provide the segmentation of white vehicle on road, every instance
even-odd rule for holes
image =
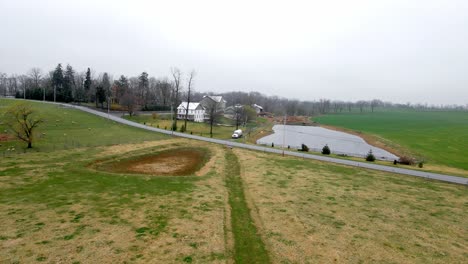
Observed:
[[[233,140],[234,139],[241,138],[242,136],[242,130],[238,129],[237,131],[236,129],[232,135]]]

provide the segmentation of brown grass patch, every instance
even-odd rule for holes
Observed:
[[[185,139],[177,138],[172,138],[172,139],[152,141],[147,141],[142,143],[132,144],[124,144],[116,145],[104,148],[100,156],[105,156],[110,155],[121,154],[130,152],[141,149],[152,147],[162,146],[166,146],[171,145],[176,143],[179,144],[188,144],[189,141]]]
[[[207,155],[204,151],[195,149],[179,149],[169,149],[153,155],[152,154],[124,160],[105,163],[97,167],[107,171],[119,173],[130,173],[154,175],[170,175],[175,176],[190,175],[196,172],[204,163]]]

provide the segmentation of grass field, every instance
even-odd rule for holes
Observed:
[[[349,129],[354,131],[372,135],[386,144],[398,152],[404,154],[408,153],[412,155],[425,160],[428,164],[432,164],[468,170],[468,112],[454,112],[442,111],[438,112],[434,111],[429,112],[396,110],[387,111],[383,110],[378,110],[374,112],[329,114],[324,116],[315,117],[314,120],[322,124]]]
[[[106,119],[91,115],[75,109],[64,108],[59,106],[37,102],[29,102],[37,111],[38,115],[44,118],[46,122],[41,125],[38,129],[40,136],[31,151],[51,151],[61,149],[68,149],[78,147],[85,147],[108,145],[121,143],[140,142],[147,140],[155,140],[169,138],[166,136],[123,125]],[[0,142],[0,155],[8,149],[10,153],[13,146],[15,152],[21,152],[25,151],[26,143],[15,141],[10,141],[6,142]],[[0,118],[7,107],[19,102],[19,100],[0,99]],[[0,119],[0,133],[4,133],[7,129],[6,125],[2,123]]]
[[[48,150],[0,156],[0,263],[315,263],[357,263],[368,262],[391,263],[463,263],[468,257],[468,208],[466,187],[411,177],[329,164],[321,162],[237,149],[185,139],[160,136],[144,141],[145,132],[118,126],[128,143],[116,143],[105,136],[113,131],[103,131],[103,137],[98,132],[85,144],[71,148],[51,148],[52,142],[45,138],[40,149]],[[199,151],[202,155],[195,167],[182,173],[162,175],[164,168],[175,167],[174,159],[165,159],[166,155],[172,154],[179,157],[176,161],[183,162],[183,151]],[[88,120],[95,123],[91,129],[106,130],[92,115],[66,110],[69,120],[80,120],[85,128]],[[60,114],[65,110],[37,104],[38,110]],[[76,126],[51,126],[62,133],[73,134]],[[114,168],[133,160],[138,170],[122,170]],[[148,174],[147,165],[156,171]],[[134,134],[143,137],[136,140]]]
[[[236,149],[235,153],[239,157],[241,165],[241,173],[245,188],[246,196],[250,198],[257,216],[256,220],[270,255],[275,263],[463,263],[468,258],[468,205],[467,201],[468,193],[466,187],[423,180],[417,178],[333,165],[325,163],[244,150]]]
[[[245,142],[256,143],[256,140],[261,136],[264,131],[270,131],[272,126],[267,119],[259,117],[256,121],[248,123],[246,127],[240,127],[244,133],[244,138],[240,141]],[[165,116],[159,116],[155,119],[150,115],[127,116],[124,116],[125,119],[163,129],[171,130],[172,121]],[[235,129],[233,121],[223,117],[220,120],[220,125],[213,126],[213,138],[224,139],[230,139]],[[210,137],[210,126],[206,123],[193,122],[187,121],[187,129],[185,133],[190,133],[207,137]],[[184,123],[184,120],[177,120],[178,131]]]

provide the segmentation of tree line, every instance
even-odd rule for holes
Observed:
[[[70,64],[63,67],[60,63],[52,70],[46,73],[39,68],[32,68],[25,74],[19,75],[0,73],[0,96],[14,96],[18,98],[59,102],[92,103],[97,107],[119,110],[127,110],[131,115],[135,110],[152,111],[176,111],[177,106],[183,101],[194,102],[200,101],[204,95],[221,95],[227,102],[227,106],[256,104],[263,107],[264,112],[280,115],[304,115],[308,116],[322,114],[344,112],[355,112],[374,111],[377,107],[418,109],[427,110],[467,110],[468,106],[450,105],[397,104],[376,99],[371,100],[347,101],[323,99],[311,101],[304,101],[274,96],[269,96],[256,92],[212,92],[204,93],[195,91],[195,71],[185,74],[176,68],[172,68],[169,76],[155,77],[150,76],[146,71],[137,76],[130,77],[123,75],[115,79],[107,72],[97,74],[89,68],[82,71],[76,71]]]

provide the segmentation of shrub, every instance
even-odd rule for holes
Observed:
[[[330,155],[331,153],[331,151],[329,147],[327,146],[329,145],[325,145],[322,150],[322,154],[326,155]]]
[[[274,143],[273,144],[272,142],[271,147],[274,147]]]
[[[303,144],[301,144],[301,151],[308,152],[309,151],[309,147],[307,145]]]
[[[180,132],[184,133],[186,130],[185,125],[182,125],[180,129]]]
[[[177,124],[174,122],[172,125],[172,131],[177,131]]]
[[[366,156],[366,161],[374,162],[376,159],[371,149]]]
[[[423,163],[422,161],[418,163],[418,167],[421,168],[423,168],[424,161]]]
[[[406,156],[404,156],[399,158],[399,162],[400,164],[409,165],[413,165],[417,162],[416,161],[414,158]]]
[[[158,116],[156,113],[152,113],[152,119],[155,120],[159,117]]]

